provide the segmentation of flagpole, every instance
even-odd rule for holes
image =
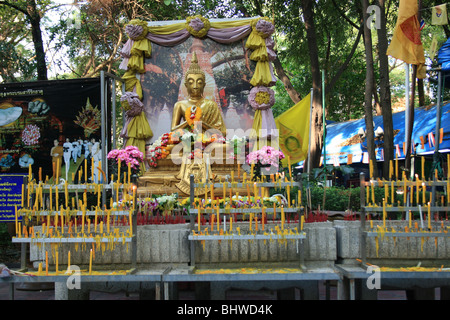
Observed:
[[[440,136],[441,112],[441,102],[442,96],[441,98],[442,74],[442,70],[438,70],[438,81],[437,96],[436,113],[436,117],[435,140],[435,145],[434,143],[435,148],[433,156],[433,164],[432,168],[435,169],[439,160],[439,146]],[[434,205],[436,198],[436,187],[433,183],[432,190],[432,203],[429,205]],[[436,175],[432,171],[433,180],[436,181]]]
[[[410,65],[407,63],[405,63],[405,151],[404,149],[405,155],[405,168],[406,166],[406,154],[408,153],[407,149],[408,150],[410,142],[409,135],[409,129],[410,113],[409,102],[410,96],[409,98],[410,79],[409,81],[410,73]]]

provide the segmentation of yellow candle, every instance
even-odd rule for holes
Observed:
[[[55,208],[57,208],[59,203],[59,195],[58,188],[59,187],[55,186]]]
[[[62,208],[62,206],[60,211],[61,219],[61,232],[63,235],[64,231],[64,212]]]
[[[422,182],[422,203],[425,204],[426,200],[426,186],[424,182]]]
[[[84,172],[85,182],[87,185],[87,159],[85,159],[84,164]]]
[[[409,227],[411,230],[412,222],[412,214],[410,209],[409,214]]]
[[[92,263],[93,253],[92,249],[90,249],[90,253],[89,268],[89,275],[93,274],[92,273]]]
[[[42,272],[42,263],[39,263],[38,270],[38,276],[41,276]]]
[[[49,233],[50,219],[50,214],[47,214],[47,221],[46,232],[46,236],[47,238]]]
[[[15,226],[16,234],[18,234],[19,233],[18,228],[19,228],[18,225],[18,215],[17,206],[15,206]]]
[[[387,227],[386,226],[386,201],[387,200],[383,199],[383,228]]]
[[[375,204],[375,200],[374,187],[374,182],[371,182],[372,199],[372,203]]]
[[[395,198],[394,195],[394,181],[391,181],[391,203],[393,206]]]
[[[84,230],[85,218],[86,210],[85,210],[86,208],[84,204],[82,207],[82,234],[84,234]]]
[[[250,233],[252,231],[252,227],[253,213],[250,213],[249,222],[249,227]]]
[[[97,230],[97,222],[98,208],[95,208],[94,223],[94,231],[96,234]]]
[[[71,264],[70,262],[71,258],[71,253],[69,249],[68,254],[68,267],[67,272],[71,273],[70,272],[70,268]]]
[[[303,214],[301,217],[301,224],[300,229],[303,230],[304,218]]]
[[[220,207],[218,202],[219,202],[217,199],[216,213],[217,219],[216,224],[217,222],[217,231],[221,230],[220,229]]]
[[[230,215],[230,233],[232,231],[233,227],[233,219]]]
[[[30,163],[29,165],[29,181],[33,180],[32,179],[32,167]]]
[[[420,204],[419,203],[419,197],[420,189],[419,178],[417,174],[415,175],[416,177],[416,205]]]
[[[129,162],[128,165],[128,184],[130,184],[131,170],[131,162]]]
[[[40,167],[39,170],[39,181],[42,181],[42,167]]]
[[[431,230],[431,204],[429,201],[428,206],[428,229]]]
[[[447,172],[448,180],[450,180],[450,154],[447,154],[447,166],[448,164]]]
[[[100,207],[100,199],[101,195],[100,188],[100,184],[98,184],[97,187],[97,207]]]
[[[369,165],[370,173],[369,178],[373,178],[373,161],[371,158]]]
[[[60,163],[60,158],[58,158],[57,161],[56,174],[56,178],[55,182],[57,185],[59,181],[59,177]]]
[[[201,224],[200,221],[201,223],[201,219],[200,216],[201,218],[200,210],[200,206],[199,204],[197,209],[198,211],[197,224],[198,222],[198,231],[199,233],[201,228]]]
[[[243,177],[243,183],[245,183],[247,178],[246,173],[244,170]]]
[[[223,198],[225,201],[226,195],[226,182],[223,182]]]
[[[58,250],[56,250],[55,255],[55,266],[56,264],[55,269],[55,274],[58,275]]]
[[[103,235],[103,221],[101,221],[100,224],[99,228],[100,230],[100,234]]]
[[[94,173],[95,169],[94,162],[92,159],[91,164],[91,182],[94,183]]]
[[[300,206],[301,206],[302,202],[301,190],[299,188],[298,193],[297,205]]]
[[[45,266],[46,276],[48,276],[48,251],[46,251],[45,254]]]
[[[231,171],[231,181],[234,182],[234,171]]]
[[[251,164],[250,179],[254,178],[253,177],[254,167],[254,163]]]
[[[68,188],[67,181],[65,181],[65,203],[67,209],[68,206]]]
[[[132,221],[132,215],[133,213],[131,212],[134,212],[130,210],[129,215],[129,228],[130,236],[134,235],[133,234]]]
[[[384,184],[385,196],[386,202],[388,199],[388,194],[389,196],[388,189],[388,185],[386,184]]]
[[[403,172],[403,177],[404,187],[403,189],[404,193],[403,191],[404,199],[404,205],[406,205],[407,201],[407,182],[405,173]]]
[[[389,169],[389,179],[392,179],[393,173],[393,164],[392,160],[390,160]]]
[[[285,207],[281,206],[281,228],[284,229],[285,217],[284,208]]]

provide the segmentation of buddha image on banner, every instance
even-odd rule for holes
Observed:
[[[181,44],[173,47],[165,47],[152,43],[152,56],[145,60],[145,74],[141,74],[141,83],[143,91],[143,101],[146,115],[153,132],[153,137],[146,143],[152,143],[166,133],[171,131],[173,108],[176,102],[189,98],[184,83],[184,76],[190,64],[193,52],[196,53],[200,67],[205,72],[206,82],[203,97],[215,101],[220,108],[227,129],[239,129],[241,133],[252,128],[254,112],[247,100],[251,86],[250,81],[256,64],[249,59],[249,54],[245,48],[245,39],[231,44],[221,44],[209,39],[200,40],[192,37]]]

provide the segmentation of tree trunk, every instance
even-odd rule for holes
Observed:
[[[37,75],[38,75],[37,80],[48,80],[47,75],[47,69],[44,49],[41,30],[40,26],[40,22],[41,18],[39,12],[37,11],[36,4],[35,0],[27,0],[26,11],[27,9],[27,16],[29,20],[31,25],[32,37],[34,45],[36,57],[36,61]]]
[[[276,73],[278,78],[280,79],[284,86],[287,92],[294,104],[298,103],[302,98],[299,94],[294,88],[289,78],[286,74],[282,65],[278,57],[278,55],[275,60],[273,62]]]
[[[380,27],[377,31],[378,36],[379,58],[380,86],[380,103],[383,117],[384,135],[384,152],[383,175],[385,179],[389,179],[389,169],[390,161],[394,160],[393,129],[393,125],[391,103],[389,72],[388,57],[386,53],[388,46],[386,26],[385,4],[385,0],[377,0],[380,7]]]
[[[365,48],[366,64],[366,73],[365,94],[364,105],[365,113],[366,135],[367,146],[369,157],[374,169],[376,168],[376,159],[374,137],[373,115],[372,100],[373,91],[374,83],[374,70],[373,59],[372,44],[371,31],[368,27],[366,23],[367,19],[370,16],[367,12],[368,0],[361,0],[362,6],[363,16],[364,44]],[[373,177],[368,178],[374,178],[378,177],[377,170],[373,170]]]
[[[302,7],[303,15],[307,37],[311,67],[313,95],[313,102],[311,124],[311,143],[310,147],[311,155],[311,167],[314,168],[319,167],[323,144],[324,143],[323,138],[324,137],[323,126],[322,94],[320,70],[318,56],[318,49],[315,28],[313,7],[314,1],[310,0],[302,0]]]

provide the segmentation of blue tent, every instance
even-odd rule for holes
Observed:
[[[361,129],[366,131],[365,119],[328,124],[326,128],[326,163],[334,165],[342,164],[346,164],[351,156],[351,163],[357,163],[359,162],[368,163],[367,146],[365,140],[362,143],[358,133]],[[436,127],[436,105],[431,107],[415,108],[414,115],[414,123],[412,137],[412,145],[419,143],[415,150],[418,155],[434,154],[435,144],[434,138]],[[393,114],[394,144],[396,152],[398,159],[405,159],[405,151],[403,146],[405,141],[405,112],[398,112]],[[445,103],[441,108],[441,127],[444,133],[442,143],[439,144],[439,151],[443,153],[450,153],[450,103]],[[384,153],[382,141],[376,139],[376,155],[377,161],[384,161]],[[374,129],[379,127],[383,128],[383,123],[382,116],[375,116],[373,120],[375,124]]]

